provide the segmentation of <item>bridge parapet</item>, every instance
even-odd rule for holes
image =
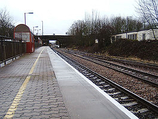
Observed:
[[[72,41],[74,37],[75,36],[69,35],[37,35],[39,36],[35,36],[35,40],[37,40],[39,37],[42,41],[42,42],[48,45],[49,44],[49,40],[57,40],[59,43],[59,45],[64,47],[68,45],[69,45],[70,41],[71,43]]]

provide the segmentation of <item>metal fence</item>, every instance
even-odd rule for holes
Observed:
[[[26,44],[25,42],[17,41],[11,39],[6,37],[0,36],[0,63],[2,63],[6,64],[6,60],[7,61],[11,59],[15,59],[14,58],[16,59],[16,57],[21,55],[26,52]]]

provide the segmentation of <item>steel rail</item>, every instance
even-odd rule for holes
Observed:
[[[154,83],[157,81],[153,82],[155,81],[150,81],[150,80],[137,76],[134,74],[130,73],[127,71],[131,71],[133,72],[138,73],[144,76],[148,76],[153,78],[155,78],[151,80],[158,80],[158,75],[154,75],[146,72],[141,71],[131,68],[130,68],[116,64],[112,63],[108,61],[97,59],[98,60],[88,58],[88,57],[77,55],[78,54],[68,53],[71,54],[77,57],[90,61],[97,64],[111,69],[116,71],[130,76],[136,78],[149,84],[153,86],[158,87],[158,83]],[[121,69],[125,69],[127,72],[123,71],[125,70],[119,70],[118,68],[115,67],[120,67]],[[109,66],[102,63],[110,64],[111,66]],[[114,67],[110,67],[112,66],[116,66]]]
[[[118,59],[105,56],[107,57],[104,57],[99,55],[91,54],[93,53],[88,53],[90,55],[94,57],[95,55],[95,57],[103,59],[103,60],[112,61],[118,62],[123,64],[132,65],[139,66],[152,69],[158,70],[158,65],[151,63],[145,63],[131,60],[121,59],[122,58]],[[83,54],[84,55],[88,54],[84,52],[79,51],[79,53]],[[68,50],[71,52],[75,52],[76,54],[76,51],[72,51]]]

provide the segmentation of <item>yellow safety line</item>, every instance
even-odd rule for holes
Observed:
[[[43,47],[43,49],[38,56],[38,57],[32,67],[29,73],[29,77],[28,75],[25,80],[19,90],[15,98],[14,99],[12,104],[8,110],[8,111],[5,116],[4,119],[12,118],[13,117],[19,103],[24,92],[26,88],[27,84],[29,81],[31,77],[30,75],[32,74],[37,63],[40,57],[40,56],[42,53],[44,49]]]

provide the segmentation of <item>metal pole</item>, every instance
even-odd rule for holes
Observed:
[[[42,22],[42,37],[43,35],[43,20]]]
[[[26,12],[28,13],[24,13],[24,19],[26,25],[26,14],[33,14],[33,12]]]
[[[26,26],[26,13],[24,13],[24,20]]]

